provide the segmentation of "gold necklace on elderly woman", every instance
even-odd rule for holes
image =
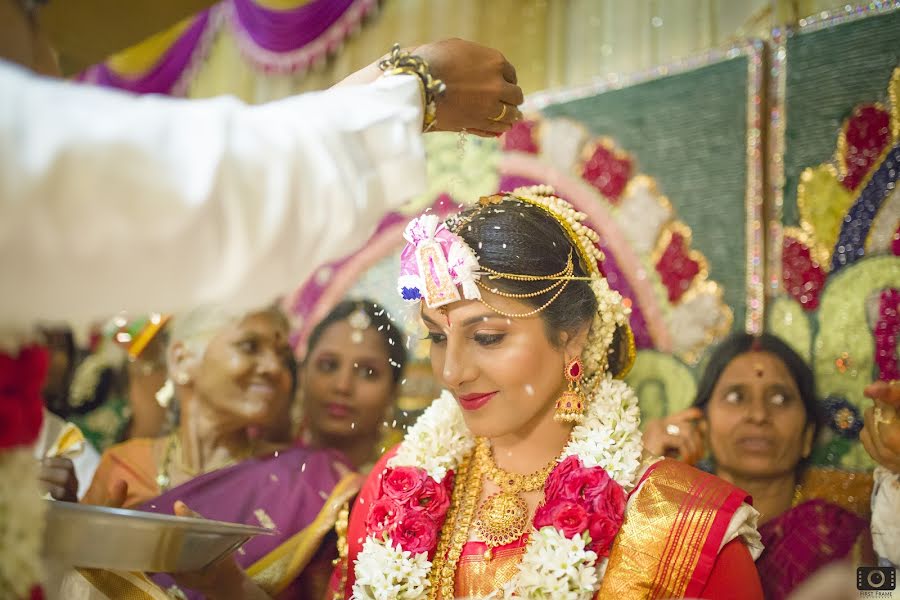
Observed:
[[[232,458],[220,465],[207,469],[194,469],[185,464],[183,457],[183,452],[178,429],[167,436],[165,448],[157,472],[156,482],[161,491],[166,492],[171,487],[171,468],[174,457],[178,470],[192,477],[231,466],[250,458],[255,455],[255,444],[251,442],[250,447],[239,456]]]
[[[520,538],[529,527],[529,507],[521,494],[538,490],[542,490],[549,475],[557,463],[556,457],[538,471],[525,475],[510,473],[497,466],[488,443],[484,438],[479,438],[475,452],[475,463],[485,476],[500,487],[500,491],[488,497],[479,507],[475,527],[478,534],[488,547],[485,557],[490,560],[494,548],[510,543]]]

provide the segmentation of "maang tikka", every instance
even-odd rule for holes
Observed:
[[[585,408],[586,400],[580,388],[579,383],[583,375],[583,366],[579,357],[576,357],[565,366],[565,377],[568,383],[568,389],[560,395],[556,403],[554,418],[555,422],[576,424],[581,422]]]

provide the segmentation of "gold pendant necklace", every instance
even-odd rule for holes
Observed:
[[[488,478],[500,487],[500,491],[488,497],[479,508],[475,527],[479,537],[489,546],[485,556],[490,560],[494,548],[508,544],[520,538],[529,527],[529,508],[521,493],[542,490],[549,475],[557,463],[556,457],[541,470],[527,475],[506,472],[497,466],[487,441],[483,438],[478,440],[475,455],[475,462]]]

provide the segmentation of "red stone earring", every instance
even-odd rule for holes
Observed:
[[[565,366],[565,377],[568,383],[568,388],[557,400],[555,409],[554,420],[560,423],[567,423],[576,424],[582,421],[586,401],[579,384],[583,374],[583,367],[580,358],[576,357]]]

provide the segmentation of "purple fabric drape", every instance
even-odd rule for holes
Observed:
[[[324,506],[325,502],[340,479],[333,465],[342,459],[334,452],[296,447],[284,451],[273,457],[247,460],[237,465],[199,476],[163,494],[141,506],[139,510],[163,514],[173,514],[173,506],[176,500],[182,501],[205,518],[257,526],[261,525],[259,515],[266,515],[275,525],[277,534],[272,536],[258,536],[250,540],[234,555],[239,564],[245,569],[273,550],[290,537],[310,525]],[[164,589],[176,584],[172,578],[162,573],[150,577]],[[203,598],[200,594],[186,591],[188,598],[192,600]]]
[[[194,55],[210,24],[210,16],[212,9],[207,9],[196,16],[191,24],[178,40],[168,49],[157,63],[147,72],[136,78],[128,78],[115,73],[105,62],[91,67],[79,77],[82,81],[142,94],[150,93],[171,94],[175,91],[176,85],[192,64]]]
[[[345,40],[360,27],[364,19],[377,10],[379,0],[314,0],[290,10],[273,10],[263,7],[251,0],[221,0],[223,1],[197,15],[189,27],[148,72],[133,77],[123,76],[104,63],[89,68],[79,76],[79,80],[138,93],[154,93],[184,95],[198,67],[207,57],[212,41],[224,25],[230,28],[244,57],[259,70],[266,72],[300,73],[338,51]]]
[[[353,5],[354,0],[313,0],[296,8],[288,10],[271,10],[258,5],[251,0],[231,0],[237,17],[242,27],[254,42],[260,47],[273,52],[287,52],[295,50],[310,43],[323,34]]]

